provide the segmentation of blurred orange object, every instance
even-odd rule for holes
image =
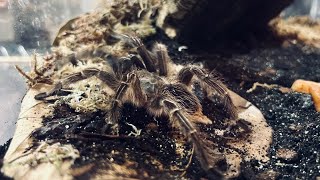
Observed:
[[[299,79],[300,80],[296,80],[292,85],[291,89],[297,92],[305,93],[310,94],[311,94],[315,107],[316,111],[319,112],[320,112],[320,83],[312,81],[303,80]]]
[[[0,0],[0,8],[7,8],[8,6],[8,0]]]

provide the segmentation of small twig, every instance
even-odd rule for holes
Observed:
[[[44,75],[38,71],[37,66],[37,59],[36,54],[33,54],[33,59],[34,63],[33,68],[34,72],[39,76],[40,76]]]
[[[252,87],[253,88],[251,88],[245,92],[249,93],[253,92],[258,86],[265,88],[270,89],[278,87],[278,85],[274,84],[268,85],[270,84],[262,83],[264,84],[257,82],[255,82]]]
[[[134,140],[139,139],[139,138],[131,136],[126,136],[110,135],[104,134],[92,133],[82,132],[76,135],[69,135],[68,139],[69,138],[74,139],[93,140],[108,140]]]
[[[35,80],[28,75],[17,65],[15,65],[16,70],[24,77],[30,81],[33,83],[31,84],[35,84],[36,83]]]

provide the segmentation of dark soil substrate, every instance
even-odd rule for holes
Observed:
[[[271,170],[275,171],[274,176],[278,179],[314,179],[320,175],[320,114],[316,112],[310,95],[308,95],[297,93],[283,93],[277,89],[266,89],[259,87],[251,93],[247,93],[245,92],[247,88],[241,88],[235,87],[240,94],[259,108],[262,112],[267,120],[268,124],[274,129],[273,139],[273,143],[271,147],[270,154],[271,161],[266,165],[261,166],[258,161],[246,165],[247,171],[244,176],[248,179],[254,179],[255,174],[263,173],[267,174]],[[297,152],[298,157],[288,161],[278,158],[276,155],[276,151],[283,148]]]
[[[245,54],[239,54],[211,56],[211,60],[205,58],[206,55],[199,58],[205,61],[207,66],[220,72],[228,83],[230,88],[255,105],[261,110],[268,123],[274,129],[273,142],[270,152],[271,161],[266,165],[262,165],[257,162],[245,165],[248,171],[244,170],[244,175],[245,179],[256,179],[253,177],[260,177],[269,175],[278,179],[315,179],[320,176],[320,114],[315,111],[314,105],[310,95],[292,92],[288,93],[284,93],[277,88],[271,89],[260,87],[250,93],[245,92],[256,82],[274,84],[286,87],[290,87],[294,80],[301,79],[320,81],[320,55],[319,50],[298,44],[285,47],[279,47],[255,49]],[[285,160],[277,157],[276,152],[282,149],[292,150],[297,153],[297,157],[290,160]]]

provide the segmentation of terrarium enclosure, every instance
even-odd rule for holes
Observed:
[[[319,12],[320,4],[318,0],[221,1],[197,0],[83,0],[79,1],[47,0],[0,0],[0,82],[1,86],[0,123],[0,179],[192,179],[320,179],[320,173],[320,74],[320,35]]]

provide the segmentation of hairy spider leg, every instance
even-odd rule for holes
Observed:
[[[146,69],[146,67],[144,63],[140,58],[133,54],[129,54],[127,57],[117,58],[110,55],[106,57],[106,61],[110,66],[113,70],[115,74],[116,74],[118,79],[121,79],[122,75],[130,72],[135,69],[133,68],[142,69]]]
[[[142,60],[136,56],[134,55],[129,55],[128,57],[124,57],[119,59],[119,64],[121,71],[120,73],[123,75],[124,74],[126,74],[136,69],[146,69],[146,68]]]
[[[170,84],[165,84],[163,87],[162,93],[168,94],[174,98],[179,105],[183,107],[186,111],[187,113],[192,114],[193,114],[199,111],[202,112],[202,107],[198,99],[193,93],[189,91],[185,85],[181,83],[174,83]]]
[[[33,97],[37,100],[42,100],[46,98],[47,97],[52,96],[56,94],[57,94],[58,91],[62,89],[62,84],[63,83],[60,82],[56,83],[52,89],[50,91],[46,92],[40,93],[34,96],[36,97]]]
[[[130,55],[129,56],[130,59],[136,67],[142,69],[146,69],[146,67],[143,61],[135,55],[132,54]]]
[[[168,112],[170,119],[171,123],[174,119],[178,120],[178,124],[179,123],[182,130],[192,143],[195,149],[196,156],[200,163],[202,168],[214,179],[222,179],[223,175],[221,171],[217,169],[216,164],[221,161],[225,160],[225,157],[221,154],[213,153],[212,149],[209,154],[209,148],[206,148],[206,147],[201,139],[197,130],[184,114],[183,110],[179,108],[179,107],[175,101],[165,97],[160,101],[160,105]]]
[[[114,74],[114,73],[103,71],[98,70],[100,69],[94,68],[87,68],[80,72],[75,73],[70,75],[61,81],[60,81],[54,85],[54,88],[48,92],[45,92],[37,94],[35,97],[36,100],[42,100],[47,97],[55,95],[57,92],[63,88],[63,86],[67,86],[78,81],[82,80],[95,76],[110,87],[111,89],[116,90],[116,89],[119,85],[119,79],[118,81]]]
[[[116,91],[116,93],[113,101],[111,107],[109,118],[110,118],[110,122],[107,121],[107,123],[111,124],[114,131],[114,133],[118,134],[118,122],[120,115],[120,110],[122,106],[122,101],[125,95],[129,93],[129,88],[133,89],[135,93],[131,93],[130,102],[131,102],[139,106],[140,105],[145,102],[145,97],[140,86],[140,83],[138,78],[135,73],[129,73],[127,76],[127,80],[122,82],[121,82]]]
[[[236,119],[237,117],[237,113],[236,108],[233,103],[229,94],[226,86],[222,83],[220,79],[215,76],[214,74],[207,72],[207,71],[196,66],[189,66],[180,70],[178,74],[178,81],[184,84],[189,85],[190,85],[194,76],[195,75],[200,81],[205,83],[206,84],[215,91],[223,98],[224,102],[224,107],[231,119]]]
[[[137,51],[138,53],[141,57],[145,65],[147,70],[150,72],[156,72],[155,60],[154,59],[151,54],[146,48],[141,39],[136,36],[127,36],[132,42],[135,47],[137,47]]]
[[[158,62],[159,74],[161,76],[167,76],[168,74],[168,64],[170,60],[169,57],[167,49],[165,45],[158,43],[154,46],[154,48],[153,50],[157,57]]]

